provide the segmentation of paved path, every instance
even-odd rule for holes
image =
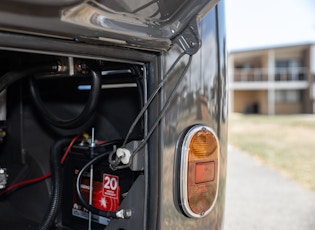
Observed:
[[[263,165],[251,157],[237,150],[233,147],[229,147],[227,183],[225,221],[224,230],[315,230],[315,193],[302,188],[298,185],[272,169]]]

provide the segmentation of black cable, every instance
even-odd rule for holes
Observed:
[[[191,64],[192,58],[192,56],[189,56],[189,59],[187,64],[185,67],[185,68],[179,77],[177,81],[175,86],[171,92],[170,96],[169,97],[165,103],[159,115],[156,119],[150,130],[144,139],[145,140],[142,140],[139,146],[133,151],[132,155],[133,155],[142,149],[148,140],[149,139],[159,123],[164,116],[170,104],[175,96],[177,90],[182,80]]]
[[[166,81],[168,81],[171,75],[169,75],[170,73],[177,64],[185,54],[183,51],[178,57],[169,69],[164,76],[164,79],[161,81],[148,100],[139,113],[130,127],[128,132],[124,140],[123,146],[121,147],[125,147],[129,138],[135,127],[141,118],[144,114],[151,103],[156,96],[160,89],[162,88]]]
[[[137,148],[133,151],[130,157],[128,164],[119,166],[117,165],[121,162],[116,159],[116,161],[111,161],[114,162],[119,162],[110,166],[115,170],[117,169],[121,169],[129,167],[132,163],[133,159],[137,152],[139,152],[145,145],[155,130],[161,120],[164,116],[172,101],[176,94],[176,92],[182,80],[191,64],[192,58],[191,54],[187,63],[183,71],[179,77],[177,81],[175,86],[171,92],[170,95],[164,105],[159,115],[150,129],[146,136],[141,142]]]
[[[57,117],[48,110],[47,109],[41,98],[37,88],[34,83],[34,81],[31,77],[30,82],[30,88],[31,94],[34,104],[39,112],[41,113],[41,117],[53,126],[61,128],[68,129],[76,128],[80,126],[89,119],[94,113],[96,109],[99,96],[101,89],[101,81],[100,74],[96,73],[96,71],[90,69],[92,77],[92,81],[90,94],[87,102],[84,108],[80,114],[76,117],[72,119],[66,120]]]
[[[135,80],[137,85],[139,100],[139,105],[141,109],[144,104],[144,97],[143,90],[144,88],[142,82],[143,78],[143,74],[141,70],[140,71],[139,66],[133,65],[130,68],[132,72],[135,76]],[[143,128],[143,123],[142,126]]]
[[[0,92],[15,82],[21,79],[32,75],[36,73],[51,72],[57,72],[57,68],[58,69],[56,65],[41,65],[43,66],[38,66],[34,67],[21,71],[19,71],[9,72],[0,77]]]
[[[117,212],[113,212],[101,210],[94,207],[87,202],[84,198],[81,192],[80,186],[81,184],[81,179],[82,175],[90,166],[111,154],[112,153],[116,151],[116,150],[111,151],[113,152],[105,152],[97,156],[90,161],[85,165],[83,167],[78,174],[76,181],[76,189],[78,197],[81,202],[83,206],[91,212],[104,217],[113,218],[117,218],[116,213]]]
[[[40,224],[39,230],[50,230],[52,227],[54,223],[56,217],[61,205],[62,197],[63,182],[62,181],[62,173],[60,159],[60,153],[63,149],[64,147],[68,145],[71,140],[70,138],[66,138],[58,141],[51,147],[50,154],[50,160],[52,176],[52,184],[51,182],[52,188],[52,192],[48,208]]]

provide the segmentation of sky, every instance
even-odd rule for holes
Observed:
[[[225,0],[226,12],[227,42],[227,51],[250,49],[272,46],[277,46],[294,44],[309,43],[313,42],[315,45],[315,0]]]

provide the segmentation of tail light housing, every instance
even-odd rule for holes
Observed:
[[[209,127],[200,125],[196,125],[189,128],[181,135],[177,144],[176,153],[175,182],[175,193],[176,205],[182,213],[188,217],[196,218],[200,218],[209,214],[215,203],[217,197],[219,181],[219,141],[214,131]]]

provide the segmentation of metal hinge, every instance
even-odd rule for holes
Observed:
[[[173,42],[178,45],[183,49],[186,54],[191,55],[195,54],[200,48],[201,46],[201,41],[199,33],[198,25],[196,20],[193,20],[185,29],[181,34],[176,37],[175,38]]]

